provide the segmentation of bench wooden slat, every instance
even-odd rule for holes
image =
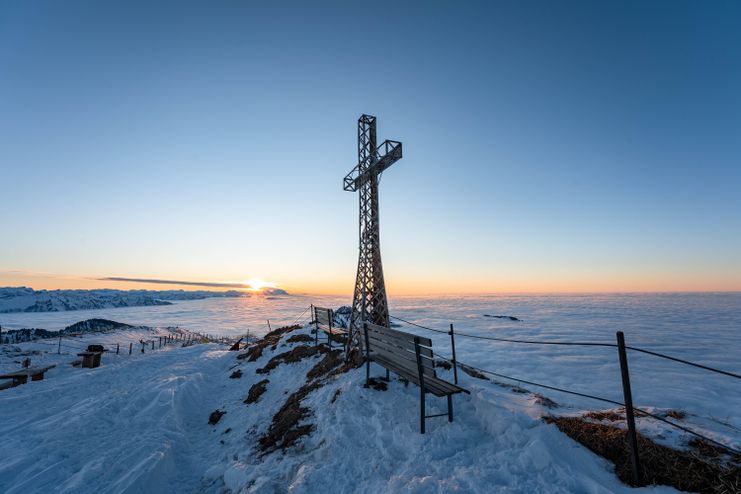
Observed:
[[[413,353],[415,352],[415,348],[414,341],[402,340],[394,336],[386,335],[380,332],[369,330],[368,333],[370,339],[374,341],[380,341],[392,346],[402,348]],[[433,353],[431,349],[426,347],[420,346],[420,354],[428,358],[433,358]]]
[[[448,410],[447,414],[449,422],[453,421],[452,406],[452,394],[464,392],[469,393],[465,389],[436,377],[430,339],[372,324],[364,323],[363,327],[364,335],[363,342],[366,355],[366,383],[370,382],[370,362],[374,362],[387,369],[387,380],[389,370],[420,387],[420,425],[421,433],[425,433],[425,420],[438,415],[425,415],[425,395],[428,393],[447,398]]]
[[[414,352],[414,339],[403,339],[396,336],[396,335],[384,333],[376,330],[369,330],[367,336],[374,337],[378,340],[382,340],[394,345],[396,345],[409,350],[409,351]],[[424,346],[420,345],[418,352],[426,357],[432,358],[432,349]]]
[[[388,328],[374,324],[370,323],[366,323],[370,330],[376,331],[391,335],[394,335],[405,341],[414,341],[415,335],[419,340],[419,344],[423,346],[430,347],[432,346],[432,340],[428,338],[407,333]]]
[[[371,339],[369,336],[369,341],[371,348],[371,352],[379,350],[383,353],[390,353],[411,361],[416,368],[417,362],[416,355],[413,350],[404,349],[384,341]],[[434,369],[434,365],[433,360],[428,357],[420,355],[421,365],[426,368]]]
[[[415,360],[408,359],[407,357],[394,353],[383,350],[377,349],[375,350],[371,350],[371,357],[375,360],[379,358],[397,363],[397,365],[405,367],[418,374],[419,369]],[[427,376],[436,377],[435,370],[430,366],[422,366],[423,373]]]
[[[346,335],[348,333],[347,329],[333,326],[331,328],[331,332],[329,326],[319,326],[319,329],[328,334],[342,335]]]
[[[468,391],[458,386],[433,376],[428,376],[425,372],[424,379],[424,386],[427,391],[431,392],[436,396],[444,396],[450,394],[455,394]],[[391,367],[393,371],[416,385],[420,386],[419,376],[417,370],[402,366],[398,366],[396,361],[391,361],[381,356],[373,359],[384,366]]]

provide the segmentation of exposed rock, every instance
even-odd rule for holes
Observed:
[[[217,409],[212,412],[209,416],[208,424],[212,425],[216,425],[220,420],[223,415],[227,413],[224,411]]]
[[[245,404],[250,404],[255,403],[266,390],[267,385],[270,381],[266,379],[264,379],[250,387],[247,398],[244,401]]]
[[[240,369],[235,370],[237,371],[232,372],[232,373],[229,377],[232,379],[237,379],[242,377],[242,370]]]

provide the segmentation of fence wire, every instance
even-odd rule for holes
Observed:
[[[455,331],[453,335],[471,338],[504,342],[543,345],[580,346],[596,346],[617,348],[617,344],[597,342],[558,342],[542,340],[524,340],[500,338],[468,334]],[[633,346],[625,346],[626,349],[654,356],[676,362],[735,378],[741,379],[741,375],[679,358]],[[398,317],[390,315],[389,317],[419,328],[439,333],[450,334],[450,331],[442,330],[428,327],[414,323]]]

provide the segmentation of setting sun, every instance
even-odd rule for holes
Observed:
[[[274,287],[274,283],[267,282],[258,277],[254,277],[244,282],[244,284],[249,286],[248,290],[253,291],[260,291],[264,288]]]

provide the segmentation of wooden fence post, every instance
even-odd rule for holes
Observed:
[[[451,322],[449,334],[451,338],[452,356],[454,375],[454,383],[458,385],[458,380],[457,365],[455,345],[454,336],[454,327]]]
[[[639,455],[636,430],[628,364],[625,346],[624,335],[622,331],[616,332],[621,374],[627,424],[628,430],[628,441],[630,449],[632,478],[634,485],[639,486],[643,485],[642,473]]]
[[[132,354],[133,342],[130,342],[129,355],[131,355]]]
[[[154,350],[154,340],[152,340],[151,345],[151,349]]]
[[[158,344],[158,348],[161,348],[162,346],[162,338],[160,335],[158,338],[159,342]]]
[[[119,355],[120,345],[121,344],[117,343],[117,347],[116,354]]]
[[[58,346],[58,354],[62,353],[61,352],[61,346],[62,336],[59,337]]]

